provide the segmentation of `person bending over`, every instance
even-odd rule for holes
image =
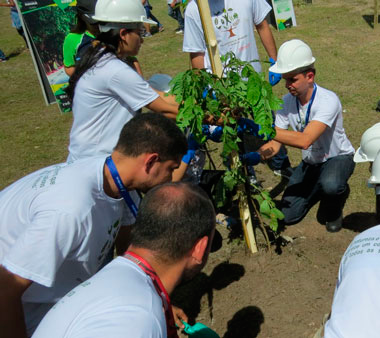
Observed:
[[[142,201],[131,236],[131,245],[125,254],[116,258],[90,279],[69,292],[44,318],[32,338],[49,338],[53,336],[57,338],[112,337],[146,337],[169,338],[178,337],[170,306],[170,294],[181,281],[188,280],[201,270],[206,263],[215,229],[215,213],[211,202],[203,190],[197,186],[184,183],[168,183],[151,189]]]
[[[187,141],[183,134],[173,121],[153,112],[136,116],[125,125],[121,132],[119,140],[111,156],[105,155],[83,159],[70,163],[57,164],[34,172],[17,181],[0,192],[0,284],[0,325],[2,338],[21,338],[30,337],[37,325],[50,308],[62,297],[74,287],[85,281],[97,272],[109,250],[116,240],[121,252],[128,246],[130,225],[134,223],[140,199],[136,190],[144,192],[161,183],[171,181],[173,170],[178,167],[182,156],[187,152]]]

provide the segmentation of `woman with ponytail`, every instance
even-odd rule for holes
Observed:
[[[70,78],[67,92],[72,100],[74,121],[70,134],[69,154],[68,161],[73,161],[81,158],[111,153],[116,143],[122,128],[142,107],[146,107],[169,118],[175,119],[178,112],[178,106],[172,97],[166,97],[164,93],[153,90],[149,85],[136,71],[132,65],[133,59],[138,53],[143,41],[144,23],[156,24],[146,18],[145,11],[140,0],[98,0],[93,18],[99,22],[99,29],[100,33],[77,63],[73,74]]]

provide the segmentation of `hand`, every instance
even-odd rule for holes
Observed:
[[[195,140],[192,134],[191,133],[188,137],[188,149],[187,153],[183,156],[182,161],[183,162],[187,164],[189,164],[193,158],[197,149],[199,149],[199,145]]]
[[[261,160],[261,157],[259,153],[257,152],[251,152],[247,153],[240,155],[240,158],[243,164],[249,165],[253,166],[259,164]]]
[[[241,134],[245,132],[249,134],[253,135],[259,138],[263,138],[265,136],[263,135],[259,135],[259,132],[261,128],[260,125],[257,124],[253,121],[249,119],[245,118],[240,118],[237,123],[238,123],[238,128],[237,130],[238,134]]]
[[[269,83],[273,86],[277,84],[281,79],[282,78],[281,74],[276,73],[269,71]],[[271,64],[272,67],[276,62],[274,59],[270,58],[269,60]]]
[[[209,88],[205,88],[202,93],[202,97],[204,100],[207,96],[210,90]],[[215,100],[217,99],[214,91],[212,89],[211,94],[212,97],[214,101]]]
[[[212,125],[216,125],[223,126],[224,124],[224,122],[223,117],[216,117],[213,115],[205,115],[203,122],[205,124]]]
[[[223,128],[219,126],[202,125],[202,130],[203,134],[207,136],[207,139],[210,139],[215,142],[220,142],[221,137],[223,133]]]
[[[182,319],[184,322],[188,322],[188,318],[187,316],[182,309],[172,305],[172,310],[175,323],[180,329],[184,329],[185,327],[186,326],[182,323]]]
[[[258,152],[263,160],[267,160],[274,156],[276,153],[273,147],[273,146],[272,142],[269,142],[260,147],[260,148],[258,151]]]

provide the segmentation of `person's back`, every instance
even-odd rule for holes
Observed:
[[[151,101],[158,97],[157,93],[129,66],[111,54],[106,54],[98,62],[95,67],[96,71],[89,69],[79,80],[76,86],[73,102],[73,110],[74,120],[70,135],[69,154],[68,161],[103,154],[110,154],[118,138],[123,125],[136,115],[137,111]]]
[[[46,315],[37,329],[33,337],[40,338],[56,337],[61,338],[110,337],[114,338],[131,337],[144,337],[171,338],[178,337],[170,299],[170,295],[179,283],[195,276],[206,263],[215,231],[215,212],[212,204],[205,192],[197,186],[179,182],[164,184],[149,190],[142,201],[134,224],[132,228],[130,244],[123,256],[115,259],[93,277],[70,292]],[[186,315],[179,315],[176,325],[181,326],[180,318],[187,320]]]
[[[380,322],[377,317],[380,312],[379,284],[380,282],[380,224],[358,235],[352,242],[347,249],[341,261],[339,270],[338,279],[333,301],[331,315],[324,328],[324,337],[327,338],[372,338],[379,337],[380,327]]]
[[[97,337],[101,338],[105,337],[120,338],[128,336],[133,337],[141,337],[145,336],[166,338],[166,330],[165,317],[162,308],[162,301],[155,289],[150,277],[143,272],[136,263],[119,256],[94,276],[74,289],[58,302],[46,316],[34,334],[33,338],[50,338],[54,332],[54,338],[63,338],[67,337],[74,338]]]

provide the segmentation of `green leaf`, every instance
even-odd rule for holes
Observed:
[[[279,209],[275,208],[274,208],[270,211],[273,213],[274,217],[275,217],[280,220],[284,219],[284,215]]]
[[[282,102],[273,92],[271,86],[265,79],[264,73],[257,73],[249,62],[239,60],[233,53],[230,52],[221,57],[225,76],[220,78],[203,70],[187,70],[176,75],[170,83],[170,93],[176,95],[176,100],[179,104],[179,112],[177,118],[177,124],[183,130],[187,129],[192,132],[197,142],[202,143],[206,141],[206,137],[202,132],[202,125],[206,114],[218,117],[223,116],[224,124],[223,133],[221,138],[222,146],[221,158],[228,169],[215,187],[215,201],[218,208],[226,203],[227,192],[234,190],[237,185],[244,184],[246,177],[241,162],[237,161],[234,168],[230,168],[230,157],[232,152],[239,152],[238,142],[242,142],[237,133],[237,120],[239,116],[251,119],[261,127],[260,135],[264,135],[264,139],[273,138],[274,134],[272,110],[279,110]],[[283,218],[283,214],[276,207],[268,192],[256,186],[254,192],[251,197],[258,202],[260,212],[264,218],[269,220],[270,227],[276,232],[279,220]],[[231,21],[233,16],[225,11],[224,18],[215,22],[218,26],[222,27]],[[203,98],[204,88],[209,88],[208,94]],[[238,192],[235,196],[240,196]]]
[[[270,216],[270,211],[271,209],[269,204],[267,200],[263,200],[261,204],[260,205],[260,213],[261,213],[267,216]]]
[[[278,228],[278,222],[276,218],[271,218],[269,224],[270,227],[272,231],[277,232]]]

